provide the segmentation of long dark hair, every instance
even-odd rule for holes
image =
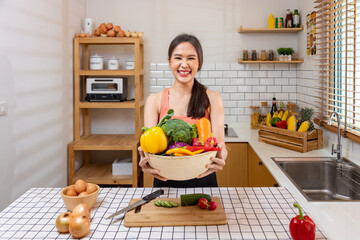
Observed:
[[[191,97],[189,103],[188,102],[187,116],[193,118],[201,118],[205,116],[205,111],[210,105],[210,101],[207,95],[206,91],[206,87],[194,78],[194,83],[192,89]],[[199,40],[195,36],[187,34],[181,34],[172,40],[169,46],[168,53],[168,57],[170,61],[172,54],[174,50],[180,43],[184,42],[188,42],[193,45],[197,53],[199,64],[198,72],[201,68],[203,63],[203,53],[201,45]]]

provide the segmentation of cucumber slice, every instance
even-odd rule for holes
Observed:
[[[169,201],[169,202],[172,206],[173,207],[178,207],[178,203],[177,203],[173,201]]]
[[[166,207],[165,201],[161,200],[160,199],[160,204],[162,207]]]
[[[180,195],[181,202],[181,206],[190,206],[198,204],[198,202],[200,198],[204,198],[208,200],[209,202],[211,201],[211,197],[210,195],[201,193],[202,194],[196,193],[194,194],[188,194]]]
[[[160,207],[161,207],[161,205],[159,201],[161,200],[158,200],[154,202],[154,205]]]
[[[165,207],[170,208],[174,207],[170,204],[170,202],[169,201],[165,201]]]

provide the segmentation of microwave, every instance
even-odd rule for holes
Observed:
[[[91,102],[102,101],[125,101],[127,97],[127,78],[86,78],[86,100]]]

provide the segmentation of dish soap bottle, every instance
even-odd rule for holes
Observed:
[[[269,18],[268,19],[268,28],[275,28],[275,19],[273,15],[274,14],[270,14]]]

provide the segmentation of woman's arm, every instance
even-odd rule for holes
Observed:
[[[161,102],[161,92],[156,94],[151,95],[147,98],[144,113],[144,125],[149,128],[154,126],[158,124],[158,118],[160,110]],[[155,169],[154,169],[148,164],[149,158],[147,154],[139,147],[138,149],[140,156],[140,160],[139,165],[142,169],[142,171],[147,173],[161,180],[166,181],[167,179],[162,177],[158,175],[159,171]]]
[[[206,90],[209,97],[210,103],[210,116],[213,136],[218,140],[218,147],[222,150],[217,152],[217,156],[211,159],[214,162],[208,166],[208,170],[204,173],[198,176],[199,179],[210,174],[216,171],[221,170],[225,164],[225,161],[227,157],[227,150],[225,144],[224,121],[225,116],[224,115],[224,108],[222,98],[219,92],[210,90]]]

